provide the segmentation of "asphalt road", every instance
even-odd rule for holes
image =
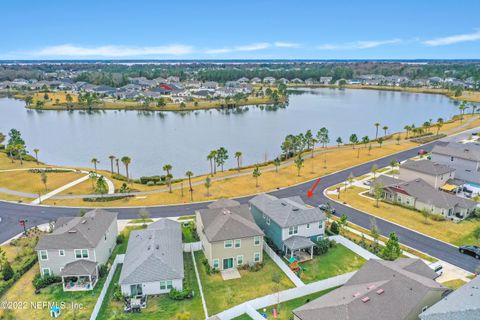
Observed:
[[[336,210],[338,215],[346,214],[351,222],[369,230],[372,216],[347,206],[332,202],[323,195],[323,190],[331,186],[345,181],[350,173],[360,176],[369,172],[374,163],[379,167],[388,166],[391,159],[400,161],[416,156],[419,149],[432,150],[434,142],[413,149],[408,150],[347,169],[323,177],[318,185],[312,198],[306,198],[307,191],[313,186],[314,181],[307,182],[299,185],[277,190],[270,193],[278,197],[288,197],[300,194],[307,204],[316,205],[329,201]],[[469,271],[474,272],[480,261],[466,255],[460,254],[457,248],[453,246],[381,219],[376,218],[376,221],[382,235],[388,236],[389,232],[395,232],[399,237],[401,243]],[[0,201],[0,243],[23,231],[18,222],[19,219],[28,219],[27,227],[31,227],[51,221],[60,216],[76,216],[79,212],[79,208],[48,207],[27,205]],[[206,207],[207,203],[194,203],[192,204],[148,207],[152,217],[166,217],[190,215],[197,209]],[[120,219],[138,218],[138,208],[117,208],[110,210],[118,212]],[[461,139],[467,136],[471,130],[458,135],[443,140]],[[243,203],[247,203],[251,196],[236,199]]]

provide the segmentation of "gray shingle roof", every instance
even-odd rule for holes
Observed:
[[[284,245],[288,248],[292,250],[298,250],[312,247],[314,244],[309,238],[301,236],[297,236],[295,235],[288,238],[284,241],[283,240]]]
[[[86,213],[83,217],[61,217],[56,220],[54,231],[50,234],[48,234],[41,237],[36,247],[36,250],[63,249],[95,248],[113,222],[116,223],[117,213],[108,211],[101,209],[96,209]]]
[[[446,297],[426,310],[426,311],[419,315],[422,320],[476,320],[480,319],[480,276],[477,277],[450,294]]]
[[[421,160],[415,161],[411,160],[407,160],[407,161],[400,165],[400,169],[406,169],[426,174],[433,175],[440,175],[448,173],[455,171],[455,169],[449,166],[433,162],[429,160]]]
[[[203,224],[203,231],[207,237],[208,241],[212,242],[243,238],[257,236],[261,236],[265,235],[255,222],[247,204],[238,206],[225,208],[220,208],[204,209],[198,210]]]
[[[474,143],[463,144],[455,142],[450,142],[448,143],[438,143],[433,147],[432,154],[438,154],[460,158],[468,160],[476,161],[480,161],[480,144]]]
[[[231,199],[223,198],[209,204],[207,207],[210,208],[224,208],[238,206],[241,204],[239,202]]]
[[[97,267],[97,263],[89,260],[82,259],[80,260],[74,261],[69,263],[65,265],[61,272],[61,276],[79,276],[92,275],[96,274]]]
[[[261,194],[249,200],[249,203],[253,205],[269,217],[281,227],[283,228],[293,226],[321,221],[325,220],[326,218],[325,214],[317,207],[307,207],[301,198],[297,196],[279,199],[271,195],[265,194]]]
[[[400,259],[394,262],[377,260],[372,259],[367,262],[345,285],[321,297],[292,311],[300,320],[318,320],[320,313],[324,319],[351,320],[395,320],[408,318],[413,310],[417,308],[419,302],[433,291],[447,292],[448,289],[435,282],[432,278],[434,273],[427,278],[425,269],[417,265],[415,269],[419,269],[420,273],[405,270],[409,266],[416,265],[416,261],[407,261]],[[429,268],[422,261],[425,268]]]
[[[375,179],[373,180],[373,184],[378,183],[382,186],[385,187],[392,185],[397,185],[395,184],[403,183],[404,181],[399,179],[384,175],[380,175]]]
[[[135,230],[131,232],[119,281],[122,284],[126,284],[152,282],[163,280],[182,279],[184,275],[183,248],[181,226],[178,222],[168,219],[161,219],[150,225],[147,229],[139,230]]]

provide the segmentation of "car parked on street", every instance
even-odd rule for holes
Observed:
[[[336,212],[335,208],[334,208],[329,204],[331,203],[324,203],[326,204],[322,204],[318,205],[318,208],[323,211],[327,211],[331,213],[331,214],[335,214]]]
[[[459,249],[460,252],[466,254],[470,255],[476,258],[476,259],[480,259],[480,247],[475,245],[466,245],[464,246],[460,246]]]

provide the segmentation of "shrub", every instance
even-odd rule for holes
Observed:
[[[127,181],[127,178],[126,177],[122,175],[117,173],[114,173],[110,176],[114,179],[121,181]]]
[[[113,291],[112,296],[113,300],[118,301],[122,301],[124,296],[123,295],[121,291],[121,287],[118,283],[114,283]]]
[[[121,196],[103,197],[93,197],[83,198],[83,201],[88,202],[106,202],[119,200],[131,197],[133,197],[133,195],[124,195],[126,196]]]
[[[337,222],[335,220],[330,226],[330,231],[334,234],[338,235],[339,233],[339,227]]]
[[[101,266],[100,264],[99,271],[99,277],[101,278],[107,275],[108,273],[108,269],[107,265],[103,264]]]
[[[116,239],[116,244],[121,244],[125,242],[125,235],[122,233],[118,235]]]
[[[444,221],[447,219],[444,216],[436,214],[432,214],[431,216],[430,214],[430,219],[434,221]]]
[[[13,278],[14,274],[14,272],[9,262],[5,262],[3,266],[2,276],[4,281],[7,281]]]
[[[263,268],[264,264],[260,262],[256,262],[258,263],[255,263],[251,265],[250,266],[250,271],[253,272],[257,272],[261,270]]]
[[[328,251],[331,245],[330,244],[330,240],[326,239],[322,239],[315,242],[315,246],[313,248],[313,254],[317,256],[320,255],[326,254]]]
[[[52,275],[50,276],[46,276],[42,277],[40,274],[36,274],[32,282],[33,286],[38,290],[39,289],[44,288],[52,284],[62,282],[61,277],[56,276]]]
[[[156,184],[161,181],[165,181],[166,179],[167,178],[163,175],[161,176],[158,175],[154,176],[144,176],[140,177],[139,182],[142,184],[148,184],[149,182],[153,183],[152,185]]]
[[[178,290],[174,288],[171,289],[169,293],[169,298],[173,300],[180,300],[189,299],[192,297],[191,290],[187,287],[189,286],[184,286],[183,290]]]
[[[151,181],[149,181],[145,184],[148,186],[154,186],[155,184],[155,182]]]

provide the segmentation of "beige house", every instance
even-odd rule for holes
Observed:
[[[438,189],[448,182],[448,180],[455,178],[455,169],[447,165],[436,163],[429,160],[421,160],[417,161],[407,160],[406,162],[400,165],[399,179],[406,181],[413,180],[419,178],[423,180],[435,188]]]
[[[247,205],[240,205],[236,202],[231,200],[220,200],[211,204],[208,209],[203,209],[196,211],[196,217],[197,231],[202,244],[205,256],[211,267],[220,270],[242,267],[244,265],[250,265],[263,262],[263,238],[264,234],[261,229],[257,226]]]

